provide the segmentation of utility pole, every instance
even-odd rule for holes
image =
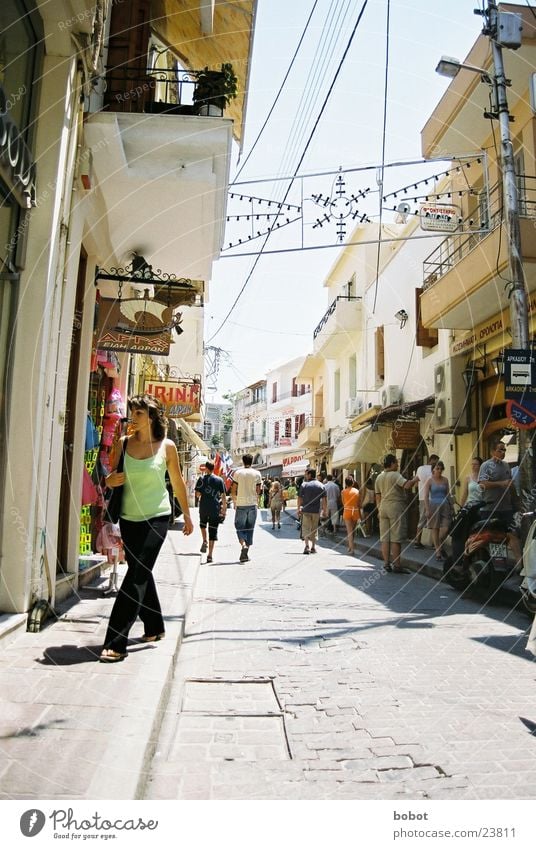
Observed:
[[[522,260],[519,218],[519,198],[510,128],[510,118],[506,91],[508,82],[505,75],[502,51],[502,47],[498,40],[498,7],[492,0],[488,0],[488,8],[486,13],[487,25],[482,32],[490,37],[494,69],[493,82],[495,93],[497,115],[500,127],[501,153],[501,165],[503,189],[503,210],[508,243],[509,269],[509,295],[512,348],[529,351],[528,301]],[[518,432],[519,438],[519,473],[522,492],[530,492],[532,497],[532,463],[528,449],[531,443],[529,431],[520,428]]]

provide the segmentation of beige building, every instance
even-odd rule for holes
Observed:
[[[0,608],[4,629],[24,625],[31,610],[37,623],[55,601],[71,592],[96,569],[89,555],[95,551],[96,507],[82,507],[84,468],[94,473],[96,463],[107,459],[106,440],[122,412],[128,392],[139,389],[135,351],[103,346],[104,335],[94,335],[107,299],[122,303],[120,329],[140,338],[141,351],[149,356],[155,321],[174,334],[175,366],[193,376],[203,373],[200,360],[202,316],[212,266],[222,244],[232,140],[241,138],[256,2],[202,4],[193,0],[132,0],[126,3],[49,0],[9,0],[0,10],[0,80],[4,120],[17,144],[15,165],[0,168],[0,191],[9,199],[0,218],[2,252],[0,348],[1,408],[0,479]],[[195,99],[196,77],[185,78],[183,70],[218,68],[230,62],[236,74],[237,97],[223,114],[204,114]],[[96,428],[101,445],[85,451],[88,413]],[[181,310],[183,334],[175,332]],[[200,387],[192,381],[192,398]]]

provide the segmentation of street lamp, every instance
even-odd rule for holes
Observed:
[[[454,57],[446,56],[442,56],[439,61],[435,70],[438,74],[446,77],[453,78],[456,76],[460,69],[465,69],[480,74],[482,81],[492,86],[493,82],[487,70],[462,62]]]
[[[500,151],[503,188],[504,220],[508,244],[509,270],[508,296],[510,303],[510,315],[512,348],[525,351],[529,349],[528,301],[522,262],[518,191],[512,142],[510,132],[510,119],[506,91],[510,81],[506,79],[501,46],[516,48],[521,45],[520,19],[516,14],[499,12],[494,0],[488,0],[488,9],[482,12],[486,22],[483,32],[489,36],[494,70],[490,73],[484,69],[463,63],[452,57],[442,57],[436,69],[438,73],[454,77],[462,68],[480,74],[482,80],[491,85],[494,96],[493,111],[485,116],[499,120],[501,146]],[[532,477],[529,452],[529,438],[526,430],[519,430],[520,458],[520,478],[522,489],[531,491]]]

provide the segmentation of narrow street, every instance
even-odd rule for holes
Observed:
[[[304,556],[294,521],[285,515],[281,531],[273,531],[263,510],[249,564],[239,564],[232,511],[221,529],[213,564],[200,566],[173,686],[144,794],[147,799],[422,799],[524,799],[536,794],[534,665],[525,648],[529,620],[523,613],[459,598],[451,588],[421,575],[384,575],[379,561],[350,558],[328,541],[321,541],[317,556]]]

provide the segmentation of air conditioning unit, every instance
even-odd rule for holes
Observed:
[[[468,418],[467,411],[468,403],[467,392],[462,375],[463,364],[456,357],[444,361],[436,366],[434,372],[434,384],[435,404],[433,418],[434,428],[438,432],[450,433],[454,431],[468,431]]]
[[[319,434],[319,443],[322,444],[328,444],[330,440],[330,435],[329,431],[320,431]]]
[[[394,405],[399,404],[401,400],[401,396],[400,387],[395,385],[386,385],[381,392],[381,406],[386,407]]]
[[[363,411],[364,407],[363,399],[359,397],[356,397],[347,399],[345,406],[345,413],[347,418],[348,418],[360,415]]]

